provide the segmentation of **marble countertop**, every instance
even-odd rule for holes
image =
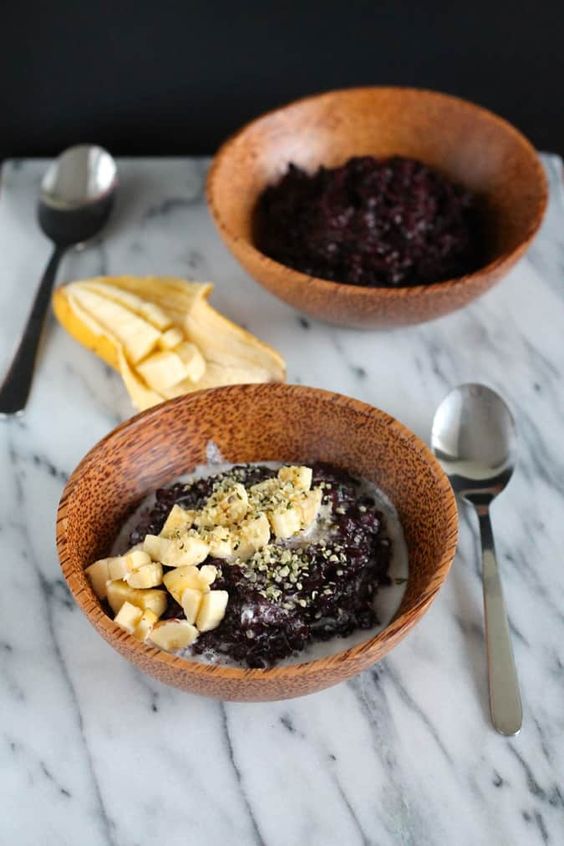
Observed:
[[[476,524],[470,512],[462,511],[460,549],[447,584],[422,622],[386,660],[349,682],[304,699],[268,704],[221,703],[182,693],[147,678],[122,659],[96,634],[70,597],[60,573],[54,543],[55,512],[65,479],[85,452],[132,410],[119,378],[50,320],[28,411],[23,418],[0,422],[0,556],[4,581],[0,593],[0,796],[0,843],[12,846],[113,846],[256,844],[272,846],[529,846],[564,842],[564,419],[564,201],[560,159],[545,156],[552,198],[545,226],[529,254],[499,286],[464,311],[421,326],[384,333],[363,333],[316,324],[258,288],[228,255],[209,220],[202,192],[207,160],[121,160],[122,188],[116,212],[101,242],[67,256],[60,271],[61,281],[105,273],[174,274],[216,282],[213,304],[280,349],[287,359],[289,380],[347,393],[387,410],[427,440],[434,408],[451,386],[464,381],[484,381],[503,393],[515,411],[523,454],[511,486],[492,510],[524,703],[524,728],[517,738],[498,736],[489,725]],[[34,200],[45,162],[12,160],[3,165],[0,199],[0,366],[4,367],[50,250],[34,224]]]

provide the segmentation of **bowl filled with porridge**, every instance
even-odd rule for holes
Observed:
[[[95,628],[117,651],[148,674],[177,687],[218,698],[245,700],[280,699],[316,691],[345,679],[371,665],[395,646],[423,615],[445,579],[457,545],[457,512],[449,482],[425,445],[403,425],[378,409],[340,395],[301,386],[263,384],[231,386],[200,392],[163,403],[122,424],[91,450],[70,478],[58,508],[57,539],[61,565],[72,594]]]

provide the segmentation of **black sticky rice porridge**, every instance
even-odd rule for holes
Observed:
[[[258,248],[276,261],[309,275],[351,285],[392,287],[432,283],[469,274],[480,265],[484,255],[477,198],[439,172],[416,160],[397,156],[384,159],[363,156],[351,158],[340,167],[319,169],[310,174],[290,162],[285,174],[261,194],[255,210],[254,235]]]
[[[254,668],[266,668],[324,642],[372,629],[379,623],[374,601],[378,588],[405,581],[389,575],[393,546],[387,524],[388,520],[363,483],[338,468],[319,463],[310,465],[313,471],[312,487],[322,488],[322,504],[315,524],[305,536],[270,542],[269,561],[227,561],[208,556],[205,562],[218,568],[213,590],[227,590],[229,598],[224,618],[217,628],[201,634],[189,649],[189,654],[205,660],[242,664]],[[230,479],[249,487],[277,475],[273,465],[249,465],[233,466],[222,472],[180,481],[157,491],[151,503],[136,514],[118,541],[115,553],[142,542],[146,535],[159,535],[174,504],[186,509],[200,509],[220,481]],[[183,618],[183,609],[169,594],[163,619]]]

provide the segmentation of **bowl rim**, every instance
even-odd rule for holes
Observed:
[[[362,657],[368,663],[378,658],[379,648],[384,642],[394,644],[404,636],[423,615],[444,583],[456,552],[458,537],[458,514],[455,495],[446,475],[431,451],[421,439],[395,418],[382,410],[356,399],[323,389],[283,383],[261,383],[225,386],[191,393],[162,403],[146,410],[121,423],[93,446],[79,463],[67,481],[58,506],[56,524],[56,543],[61,568],[66,582],[75,600],[92,624],[112,646],[118,641],[127,642],[128,655],[135,664],[142,658],[158,662],[173,671],[209,680],[221,678],[243,682],[250,681],[267,684],[275,680],[315,677],[324,670]],[[66,524],[69,502],[91,465],[98,460],[98,454],[124,431],[134,431],[161,414],[164,408],[190,403],[210,393],[227,396],[243,391],[251,395],[266,390],[282,394],[289,392],[299,395],[306,392],[369,417],[377,416],[403,439],[434,472],[443,499],[447,525],[444,540],[444,546],[431,584],[427,589],[425,597],[410,609],[396,616],[380,631],[360,643],[324,657],[263,669],[256,669],[201,663],[171,654],[140,641],[117,627],[102,607],[86,577],[79,589],[75,585],[75,572],[71,570],[70,555],[66,539]]]
[[[500,275],[511,267],[524,253],[537,233],[544,219],[548,201],[548,181],[538,153],[523,133],[507,120],[482,106],[457,96],[422,87],[402,86],[354,86],[335,89],[305,96],[269,110],[247,122],[224,141],[214,156],[206,180],[206,197],[212,217],[225,240],[236,245],[249,261],[259,262],[265,267],[277,273],[286,275],[285,283],[314,286],[321,296],[335,295],[356,298],[360,307],[364,301],[378,299],[386,300],[404,298],[431,297],[434,293],[454,291],[485,275]],[[464,110],[478,114],[495,124],[512,137],[529,158],[534,169],[536,185],[540,190],[540,196],[528,227],[521,240],[511,251],[506,252],[470,273],[438,282],[400,287],[359,286],[321,278],[303,273],[271,258],[259,250],[251,240],[234,234],[225,222],[217,203],[216,190],[220,169],[231,150],[246,133],[262,122],[300,105],[337,96],[345,97],[350,94],[367,94],[376,92],[385,94],[400,93],[416,96],[420,95],[434,99],[449,102]]]

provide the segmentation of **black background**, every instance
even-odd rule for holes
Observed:
[[[521,128],[539,148],[564,152],[564,3],[536,2],[395,2],[352,0],[337,2],[168,2],[107,2],[53,2],[3,3],[0,24],[0,156],[51,155],[76,141],[96,141],[121,154],[183,154],[212,152],[223,138],[248,119],[269,108],[308,93],[356,84],[400,84],[434,88],[464,96],[500,113]]]

